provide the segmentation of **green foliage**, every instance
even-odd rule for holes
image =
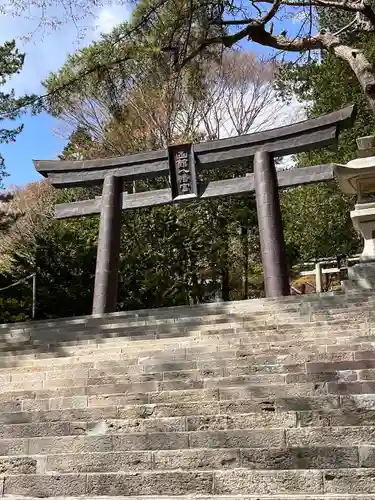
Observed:
[[[23,301],[20,301],[14,298],[6,298],[0,297],[0,323],[6,323],[21,322],[26,321],[30,319],[30,315],[27,313],[29,304],[27,304]]]
[[[329,163],[344,163],[356,157],[356,138],[375,134],[375,121],[356,78],[347,65],[331,54],[321,54],[320,58],[306,60],[301,64],[287,64],[279,75],[276,85],[277,90],[283,99],[290,99],[293,94],[305,107],[308,116],[313,117],[339,109],[349,104],[356,104],[358,113],[353,127],[340,133],[338,147],[314,151],[296,156],[297,165],[301,167],[309,165]],[[282,206],[286,241],[296,246],[296,250],[302,260],[320,257],[333,257],[340,254],[351,254],[358,253],[363,245],[353,228],[349,213],[355,202],[354,197],[343,196],[335,182],[289,190],[282,195]],[[348,23],[348,16],[338,14],[336,10],[320,9],[319,14],[320,29],[338,29]],[[375,63],[375,47],[369,36],[362,35],[355,42],[355,47],[363,49],[370,62]]]
[[[300,187],[285,191],[281,197],[281,203],[286,243],[295,249],[296,254],[295,259],[305,261],[326,257],[334,257],[338,255],[351,255],[357,253],[361,245],[361,241],[355,232],[349,215],[351,203],[346,197],[342,195],[336,183],[323,183],[305,187]]]
[[[19,52],[13,40],[0,45],[0,86],[4,86],[13,75],[20,73],[24,63],[24,59],[25,55]],[[26,107],[32,103],[34,104],[32,108],[34,112],[38,112],[38,103],[35,102],[35,96],[31,95],[25,95],[16,99],[14,89],[7,92],[0,92],[0,119],[4,119],[12,121],[18,119],[25,111]],[[6,143],[15,142],[17,135],[23,130],[23,124],[13,128],[0,127],[0,143]],[[0,154],[0,178],[6,174],[4,160]]]

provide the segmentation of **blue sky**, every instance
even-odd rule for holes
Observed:
[[[57,30],[43,36],[39,33],[35,34],[31,41],[24,42],[19,38],[28,34],[35,26],[35,22],[24,19],[1,15],[0,20],[0,43],[14,38],[18,40],[18,48],[27,54],[23,71],[11,80],[10,85],[20,96],[23,92],[42,93],[43,89],[40,83],[50,72],[58,69],[64,62],[67,55],[78,48],[88,44],[99,36],[100,32],[108,32],[117,24],[129,18],[130,10],[129,5],[104,5],[93,12],[93,16],[85,21],[88,28],[85,39],[78,44],[76,31],[71,24],[64,25]],[[36,116],[25,116],[21,119],[24,124],[24,130],[18,137],[16,143],[0,146],[1,152],[5,159],[7,171],[9,175],[5,180],[5,186],[22,186],[40,178],[34,169],[32,159],[55,159],[64,147],[66,141],[60,134],[56,133],[61,124],[50,116],[44,113]],[[296,35],[300,23],[289,20],[283,23],[283,28],[287,27],[289,35]],[[257,46],[257,52],[266,53],[267,49]],[[254,50],[254,46],[245,47]]]
[[[98,38],[100,33],[109,32],[116,24],[127,19],[131,11],[128,5],[104,5],[94,11],[92,17],[84,21],[88,29],[84,40],[77,42],[77,33],[74,27],[68,24],[48,34],[36,33],[31,41],[23,41],[22,37],[26,36],[35,26],[35,22],[10,16],[0,16],[0,43],[12,39],[16,39],[18,47],[26,56],[23,71],[9,82],[9,88],[14,88],[18,96],[26,92],[40,94],[44,92],[40,83],[50,72],[59,69],[64,62],[68,54]],[[64,147],[66,141],[55,131],[61,129],[61,123],[45,113],[35,116],[24,115],[20,121],[24,124],[24,129],[15,143],[0,145],[0,150],[5,159],[7,171],[9,175],[4,182],[6,186],[22,186],[41,177],[34,170],[32,159],[55,159]],[[1,126],[8,126],[4,121]],[[13,127],[14,123],[9,124]]]

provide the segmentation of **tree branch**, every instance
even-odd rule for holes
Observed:
[[[282,5],[294,7],[311,7],[309,6],[318,7],[328,7],[346,11],[357,12],[362,12],[366,9],[361,2],[350,1],[324,0],[282,0]],[[273,0],[254,0],[263,3],[273,3]]]
[[[257,23],[260,24],[264,25],[268,23],[276,14],[281,4],[281,0],[274,0],[273,3],[272,7],[270,9],[261,19],[257,20]]]
[[[268,23],[276,14],[282,3],[282,0],[272,0],[272,6],[268,12],[259,18],[248,18],[236,20],[225,20],[221,19],[213,21],[212,24],[217,25],[248,25],[246,24],[264,25]]]

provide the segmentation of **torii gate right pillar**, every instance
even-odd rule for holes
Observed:
[[[99,234],[96,269],[92,314],[102,314],[116,311],[117,295],[117,286],[120,257],[120,240],[121,220],[122,198],[122,179],[109,174],[104,180],[101,203],[101,209]]]
[[[290,293],[289,280],[281,214],[278,187],[277,176],[272,153],[262,151],[255,153],[254,160],[254,179],[258,220],[261,252],[264,276],[265,291],[267,297],[275,297],[289,295]]]

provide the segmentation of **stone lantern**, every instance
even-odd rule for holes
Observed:
[[[360,263],[348,269],[348,282],[344,284],[350,288],[375,289],[375,136],[370,136],[357,139],[358,150],[357,153],[358,158],[350,161],[345,165],[335,165],[335,172],[341,189],[343,193],[357,196],[357,202],[354,209],[350,213],[354,228],[361,234],[364,240],[364,246],[363,251],[360,257]]]

